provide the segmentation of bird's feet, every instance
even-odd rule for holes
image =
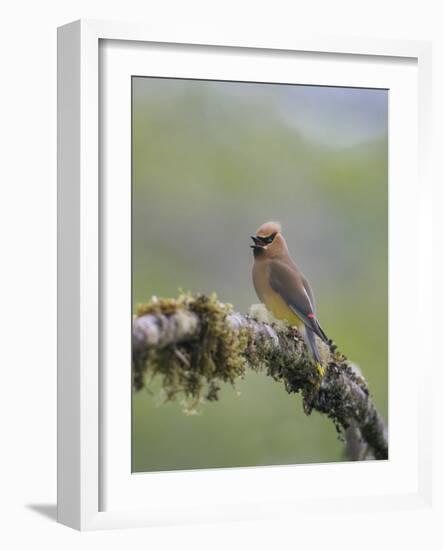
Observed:
[[[317,362],[316,364],[317,374],[318,372],[317,388],[320,388],[322,381],[326,371],[326,367],[323,367],[320,362]]]
[[[320,377],[323,378],[326,368],[322,366],[321,363],[317,362],[316,365],[317,371]]]

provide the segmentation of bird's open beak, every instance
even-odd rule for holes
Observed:
[[[250,236],[254,243],[255,244],[251,245],[251,248],[256,249],[260,248],[264,248],[266,243],[262,242],[260,239],[253,235]]]

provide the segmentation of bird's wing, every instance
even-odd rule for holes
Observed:
[[[303,285],[309,297],[313,310],[314,314],[316,314],[316,307],[315,298],[311,287],[307,279],[302,275],[301,276]]]
[[[297,272],[285,263],[278,261],[272,261],[270,265],[270,285],[283,299],[299,318],[304,322],[305,326],[309,328],[319,336],[324,342],[328,343],[328,339],[315,316],[315,305],[311,299],[312,291],[309,286],[309,291],[305,286],[301,273]]]

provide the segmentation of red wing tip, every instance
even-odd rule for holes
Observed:
[[[315,318],[315,315],[312,313],[310,313],[306,316],[309,318]]]

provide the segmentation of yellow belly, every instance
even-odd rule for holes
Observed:
[[[267,308],[271,311],[275,318],[286,321],[292,326],[300,327],[304,324],[302,320],[290,309],[286,303],[280,296],[280,295],[272,291],[264,294],[263,301]]]

